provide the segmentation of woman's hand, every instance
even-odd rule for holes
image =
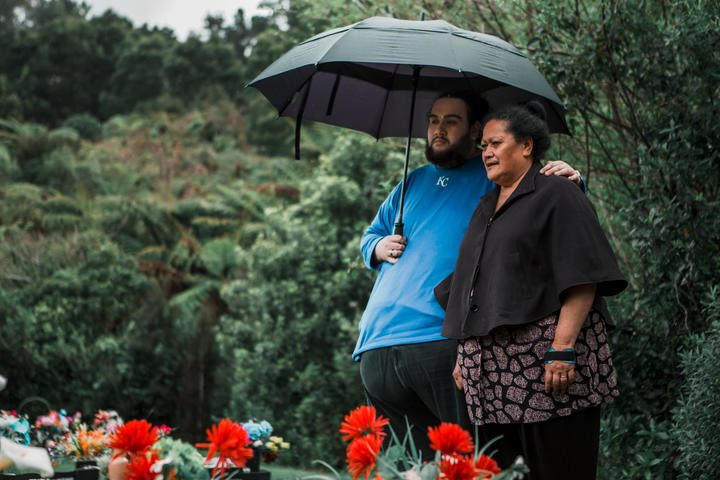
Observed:
[[[546,393],[557,394],[562,394],[566,392],[568,388],[572,383],[574,378],[574,364],[568,363],[560,360],[556,360],[549,364],[545,364],[545,389]]]
[[[456,359],[456,362],[452,375],[454,379],[456,385],[459,390],[463,390],[464,386],[460,367],[458,362]]]
[[[378,263],[386,261],[392,264],[396,263],[400,257],[402,255],[407,244],[407,239],[405,236],[397,235],[389,235],[382,238],[377,244],[374,251],[375,258],[377,259]]]
[[[574,349],[579,332],[593,303],[596,291],[596,284],[585,284],[571,287],[566,291],[566,295],[560,310],[552,347],[556,352],[561,352],[567,349]],[[555,360],[545,366],[545,393],[561,394],[566,392],[574,378],[574,364],[559,360]]]

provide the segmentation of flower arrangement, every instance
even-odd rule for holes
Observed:
[[[261,458],[267,463],[273,462],[278,458],[280,451],[289,448],[290,444],[281,437],[272,435],[273,431],[273,427],[268,421],[264,420],[257,422],[253,420],[249,420],[241,424],[247,432],[252,443],[251,447],[254,451],[257,458]]]
[[[39,416],[33,424],[25,417],[9,411],[0,411],[0,434],[27,444],[39,444],[35,429],[43,429],[47,434],[43,444],[52,456],[54,467],[64,469],[67,460],[75,460],[75,468],[79,468],[77,461],[94,461],[93,465],[106,472],[108,480],[210,480],[208,465],[212,468],[212,475],[224,477],[227,468],[245,468],[250,459],[263,457],[267,461],[274,460],[281,449],[288,448],[289,444],[280,437],[272,435],[272,426],[266,421],[249,421],[244,424],[224,419],[207,430],[208,442],[195,446],[170,437],[171,429],[165,425],[155,426],[145,420],[134,420],[124,423],[116,411],[100,410],[94,415],[92,426],[82,423],[80,413],[70,417],[62,410],[56,411],[50,410],[48,414]],[[197,448],[209,449],[204,459]],[[63,434],[57,441],[50,439],[51,432],[54,439]],[[23,467],[18,465],[21,473]]]
[[[347,468],[353,480],[357,480],[361,477],[367,480],[373,475],[373,480],[413,480],[428,479],[451,480],[509,480],[526,471],[526,466],[519,462],[502,471],[496,462],[482,450],[478,450],[469,433],[457,425],[450,423],[442,423],[438,426],[429,428],[428,435],[431,448],[437,452],[433,461],[422,462],[409,436],[401,442],[393,435],[390,445],[386,450],[381,449],[386,435],[384,429],[389,421],[376,413],[375,407],[363,406],[350,411],[341,424],[340,433],[344,434],[343,440],[349,442],[346,451]]]
[[[72,417],[65,416],[63,409],[57,412],[51,410],[49,414],[38,418],[35,425],[53,425],[58,427],[62,426],[67,429],[61,439],[57,439],[58,430],[54,436],[47,439],[44,444],[53,459],[53,465],[62,464],[63,459],[74,461],[76,466],[83,462],[88,465],[96,465],[101,468],[105,468],[110,459],[111,450],[107,444],[110,440],[110,436],[123,422],[117,412],[101,410],[95,414],[92,428],[82,421],[81,413],[77,413]]]
[[[108,436],[103,429],[88,430],[87,425],[81,424],[77,431],[67,434],[66,437],[55,445],[55,450],[76,460],[90,460],[108,453],[108,449],[106,445],[108,440]]]
[[[36,438],[38,444],[47,446],[48,442],[56,442],[60,440],[75,428],[80,423],[81,417],[81,412],[76,412],[71,418],[64,409],[58,411],[50,410],[47,415],[38,416],[34,425]]]
[[[30,424],[26,416],[21,416],[15,411],[10,411],[0,410],[0,436],[7,438],[21,444],[28,445],[30,444]]]
[[[93,429],[101,429],[108,434],[112,434],[123,424],[123,420],[115,410],[100,410],[94,415]]]

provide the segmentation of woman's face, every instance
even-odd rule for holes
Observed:
[[[491,120],[485,125],[481,142],[482,156],[489,179],[499,185],[506,187],[511,186],[521,179],[531,166],[532,162],[532,138],[517,143],[512,133],[506,129],[506,122],[502,120]]]

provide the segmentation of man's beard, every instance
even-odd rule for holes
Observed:
[[[469,131],[461,137],[453,144],[443,151],[439,152],[434,151],[431,142],[427,143],[425,151],[426,159],[431,163],[439,167],[451,169],[459,166],[465,163],[468,159],[469,153],[474,145],[474,140],[470,135]]]

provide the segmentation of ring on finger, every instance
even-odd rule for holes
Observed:
[[[395,256],[395,251],[396,250],[392,249],[390,251],[390,256],[394,258]]]

